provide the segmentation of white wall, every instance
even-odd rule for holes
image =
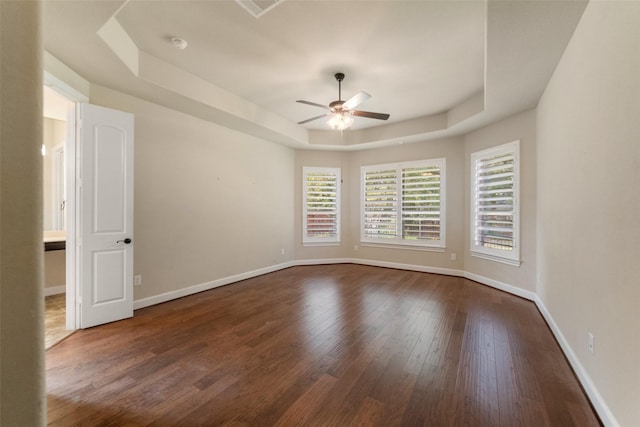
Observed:
[[[538,267],[537,292],[585,373],[587,381],[592,383],[602,399],[611,425],[616,421],[623,426],[640,426],[640,280],[640,2],[595,2],[591,1],[588,6],[538,106],[537,145]],[[587,343],[588,332],[595,335],[595,353],[589,354]]]
[[[294,150],[235,131],[102,87],[91,85],[91,103],[135,113],[134,274],[143,275],[143,285],[134,288],[136,300],[169,292],[282,263],[293,258]]]

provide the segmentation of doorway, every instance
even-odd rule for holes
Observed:
[[[74,108],[75,103],[49,87],[43,86],[43,141],[42,145],[43,167],[43,231],[44,253],[45,338],[45,350],[69,336],[74,331],[66,329],[66,205],[65,166],[64,155],[67,136],[67,113]]]
[[[56,111],[48,111],[44,115],[54,120],[53,124],[45,120],[45,127],[54,128],[54,139],[64,141],[49,148],[43,143],[43,157],[49,151],[54,155],[42,163],[55,162],[49,169],[57,174],[50,173],[44,187],[51,190],[44,205],[46,223],[54,230],[44,230],[46,257],[48,248],[61,254],[59,258],[65,262],[57,264],[64,272],[63,284],[45,283],[45,295],[66,294],[64,309],[67,329],[85,328],[133,316],[133,164],[134,114],[89,104],[87,98],[45,71],[44,104],[46,110],[57,105]],[[64,129],[65,134],[62,138],[55,132],[57,128]],[[45,261],[45,275],[48,269]]]

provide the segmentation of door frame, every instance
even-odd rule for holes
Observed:
[[[64,153],[66,142],[66,137],[64,141],[57,145],[51,150],[52,162],[52,172],[53,178],[52,187],[52,211],[54,214],[54,222],[53,227],[57,230],[61,229],[66,230],[66,223],[65,219],[66,215],[66,186],[65,184],[66,180],[64,164],[65,164]]]
[[[66,243],[65,247],[66,257],[66,329],[71,330],[79,329],[80,323],[80,314],[77,306],[79,291],[78,270],[76,249],[78,224],[79,219],[76,198],[76,157],[76,104],[80,102],[88,102],[90,98],[44,69],[43,74],[43,83],[75,104],[68,113],[67,120],[67,137],[65,141],[64,152],[67,202],[65,207],[67,211],[66,224]]]

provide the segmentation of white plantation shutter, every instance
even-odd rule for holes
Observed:
[[[362,227],[361,238],[362,242],[436,247],[443,248],[445,244],[444,235],[444,186],[443,175],[445,163],[444,158],[396,164],[366,166],[362,168]]]
[[[397,189],[398,185],[397,180],[397,170],[393,169],[383,170],[374,170],[364,171],[364,201],[363,218],[364,236],[367,238],[394,239],[398,236],[397,227],[397,210],[398,198]]]
[[[303,243],[338,243],[340,239],[339,206],[340,194],[340,168],[321,168],[303,167]]]
[[[471,250],[476,252],[517,261],[519,257],[518,242],[519,235],[518,194],[518,175],[519,141],[475,153],[471,155],[472,178],[472,197]]]
[[[441,200],[440,183],[440,166],[434,165],[402,169],[402,239],[419,240],[440,240],[440,218]]]

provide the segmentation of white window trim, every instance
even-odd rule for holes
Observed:
[[[512,266],[519,267],[523,262],[519,260],[514,260],[500,256],[496,256],[471,250],[471,255],[477,258],[489,260],[505,264]]]
[[[341,226],[341,168],[319,167],[303,167],[303,171],[302,178],[303,182],[302,189],[302,240],[303,246],[340,246]],[[336,176],[336,236],[330,237],[311,237],[307,235],[307,174],[312,173],[332,174]]]
[[[392,248],[442,252],[446,249],[446,158],[437,158],[431,159],[392,163],[361,166],[360,181],[361,192],[360,195],[360,242],[362,246],[369,247],[387,247]],[[365,237],[364,205],[365,199],[365,174],[367,171],[384,169],[396,169],[399,171],[397,179],[401,180],[402,176],[401,171],[405,168],[419,167],[417,166],[438,166],[440,170],[440,239],[437,241],[426,240],[420,241],[414,241],[402,239],[401,234],[401,221],[398,221],[398,233],[399,237],[395,239],[375,239]],[[399,193],[398,197],[399,203],[401,203],[401,196]],[[401,185],[397,185],[398,191],[400,193]]]
[[[470,217],[469,242],[471,255],[475,257],[503,263],[509,265],[518,267],[521,265],[520,254],[520,152],[520,141],[516,140],[511,142],[487,149],[471,153],[470,160]],[[475,163],[477,159],[493,156],[508,152],[514,153],[514,182],[513,186],[514,194],[514,219],[513,224],[514,246],[514,250],[510,252],[501,251],[497,249],[483,247],[475,245],[475,205],[476,201],[475,192]]]
[[[419,246],[408,244],[398,243],[400,244],[387,244],[379,242],[372,243],[366,242],[361,242],[360,245],[362,247],[372,247],[393,249],[410,250],[417,251],[438,252],[442,253],[446,252],[446,247],[426,246]]]

